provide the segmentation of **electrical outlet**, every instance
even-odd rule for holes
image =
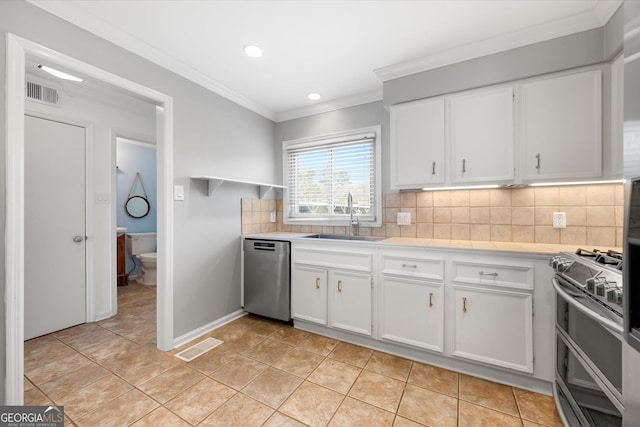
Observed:
[[[553,228],[566,228],[566,213],[564,212],[553,212],[553,223],[552,221]]]
[[[276,212],[275,210],[271,210],[270,213],[270,221],[271,223],[275,223],[276,221]]]
[[[409,212],[398,212],[397,215],[397,225],[410,225],[411,223],[411,216]]]

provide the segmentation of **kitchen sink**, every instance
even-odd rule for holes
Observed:
[[[320,239],[341,240],[345,240],[366,241],[379,241],[385,239],[385,237],[373,236],[354,236],[346,235],[324,234],[317,234],[313,235],[305,236],[305,238],[316,238]]]

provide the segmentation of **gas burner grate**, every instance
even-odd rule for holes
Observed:
[[[597,263],[604,265],[606,265],[619,270],[622,270],[623,266],[623,254],[619,252],[613,250],[609,250],[605,252],[595,249],[591,250],[591,251],[580,248],[575,252],[578,256],[584,257],[591,258]]]

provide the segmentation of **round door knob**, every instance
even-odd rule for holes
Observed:
[[[75,236],[73,239],[74,242],[78,243],[83,241],[84,239],[84,237],[80,236]]]

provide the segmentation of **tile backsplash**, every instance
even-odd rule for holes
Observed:
[[[391,237],[409,237],[462,240],[568,244],[595,246],[621,246],[623,221],[623,184],[609,185],[567,186],[506,189],[386,193],[383,202],[383,226],[376,228],[360,228],[357,234]],[[242,233],[274,231],[329,233],[346,234],[346,227],[298,226],[282,224],[282,201],[242,199]],[[566,212],[566,229],[553,229],[552,224],[552,212]],[[397,212],[409,212],[411,217],[411,225],[397,225]],[[269,212],[272,208],[277,210],[277,223],[269,223]]]

